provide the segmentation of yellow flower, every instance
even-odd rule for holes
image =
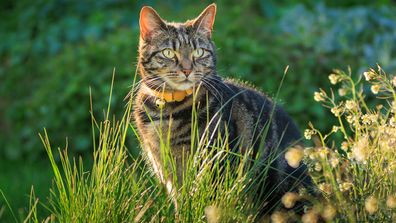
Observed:
[[[274,212],[271,216],[271,222],[276,223],[287,223],[288,219],[287,215],[285,213],[278,211]]]
[[[345,103],[345,107],[349,110],[353,110],[356,106],[356,105],[355,101],[351,100],[347,100]]]
[[[339,81],[339,76],[335,74],[330,74],[328,77],[330,81],[330,83],[334,85],[338,83],[337,82]]]
[[[282,204],[287,208],[292,208],[299,199],[299,195],[297,193],[293,192],[288,192],[284,194],[281,199]]]
[[[340,126],[333,126],[332,128],[332,132],[338,132],[340,130]]]
[[[369,72],[364,72],[363,74],[365,78],[366,81],[370,81],[371,80],[375,77],[375,73],[372,71],[367,71]]]
[[[334,106],[336,107],[331,108],[331,112],[337,117],[339,117],[342,111],[342,109],[338,106]]]
[[[316,164],[315,162],[314,170],[318,172],[322,170],[322,165],[321,164],[317,162]]]
[[[304,156],[304,152],[302,148],[300,147],[292,147],[288,149],[288,150],[285,154],[285,158],[287,162],[291,167],[295,168],[299,167],[300,163]]]
[[[304,137],[308,140],[310,140],[313,134],[314,136],[315,132],[315,131],[310,129],[306,129],[304,132]]]
[[[329,161],[330,161],[330,165],[334,168],[338,166],[339,162],[339,159],[336,157],[331,157]]]
[[[353,184],[349,182],[344,182],[340,184],[339,185],[340,191],[343,192],[348,191],[351,187],[352,189]]]
[[[366,199],[365,203],[365,207],[366,211],[370,214],[374,214],[378,209],[378,202],[376,198],[372,196],[370,196],[370,197]]]
[[[396,208],[396,196],[392,195],[389,195],[387,198],[386,202],[386,206],[389,208],[393,208],[392,209]]]
[[[381,88],[381,86],[376,84],[377,85],[372,85],[371,88],[372,93],[373,91],[373,94],[378,94]]]
[[[341,148],[343,151],[347,151],[349,146],[348,143],[349,142],[343,141],[341,144]]]
[[[324,96],[322,92],[314,92],[314,100],[318,102],[320,102],[325,100]]]
[[[323,192],[327,194],[331,194],[332,192],[332,188],[330,184],[326,183],[321,183],[323,184],[319,184],[319,189]]]

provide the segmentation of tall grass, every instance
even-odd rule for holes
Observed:
[[[31,196],[31,210],[26,221],[35,222],[42,220],[54,222],[258,222],[257,210],[264,204],[253,202],[256,188],[247,188],[247,183],[257,179],[256,167],[264,172],[268,171],[269,163],[261,163],[248,152],[244,153],[235,152],[229,148],[228,134],[210,133],[199,134],[196,111],[192,116],[192,136],[191,151],[187,151],[184,158],[186,167],[183,173],[183,184],[179,185],[175,175],[176,165],[172,156],[169,139],[169,132],[161,132],[163,128],[158,129],[159,135],[165,135],[160,146],[167,177],[172,177],[175,193],[167,193],[167,188],[155,177],[144,159],[130,156],[125,141],[132,134],[136,134],[136,130],[131,123],[131,108],[134,96],[129,98],[122,120],[110,119],[110,107],[108,107],[104,121],[97,121],[92,113],[92,126],[94,145],[94,161],[91,167],[84,167],[82,160],[70,159],[67,153],[67,147],[63,150],[58,149],[61,163],[56,163],[46,130],[40,136],[47,151],[55,176],[48,205],[51,215],[46,219],[38,219],[36,212],[38,205],[33,192]],[[285,222],[289,221],[304,222],[390,222],[396,220],[396,190],[395,186],[396,152],[396,123],[395,119],[396,109],[396,77],[388,76],[379,66],[377,70],[371,69],[362,76],[372,86],[368,88],[363,79],[354,80],[352,74],[337,70],[329,76],[331,83],[339,86],[338,91],[327,93],[323,90],[315,93],[314,99],[329,109],[339,123],[329,134],[323,134],[311,124],[304,134],[306,138],[313,141],[314,146],[303,149],[297,145],[287,150],[285,158],[291,166],[298,167],[302,160],[308,165],[310,173],[319,192],[314,196],[304,190],[286,193],[280,201],[284,208],[261,220],[265,222]],[[298,215],[289,209],[295,206],[297,201],[306,201],[302,215]],[[376,104],[371,105],[365,102],[368,89],[377,97]]]
[[[110,119],[110,106],[108,107],[103,121],[98,121],[92,113],[92,131],[94,143],[93,164],[89,167],[84,166],[81,158],[77,159],[69,157],[67,142],[64,149],[58,149],[60,164],[56,161],[48,134],[45,130],[40,136],[48,155],[54,174],[54,179],[47,207],[52,214],[44,221],[59,222],[252,222],[257,220],[257,210],[264,204],[257,202],[252,202],[255,198],[250,194],[256,194],[258,188],[246,188],[247,182],[264,180],[257,177],[257,168],[264,172],[268,172],[270,159],[259,164],[257,159],[251,157],[251,148],[244,148],[248,152],[243,153],[233,152],[229,146],[227,131],[223,135],[216,131],[199,130],[197,124],[198,116],[194,106],[191,119],[192,127],[191,151],[186,151],[184,164],[186,169],[183,173],[183,184],[179,185],[176,174],[176,164],[170,146],[169,136],[170,132],[161,132],[163,128],[158,128],[158,135],[166,135],[161,141],[160,148],[166,173],[164,178],[173,177],[176,192],[169,194],[166,187],[154,175],[144,158],[133,158],[128,152],[126,139],[136,133],[141,146],[141,141],[134,126],[131,122],[131,108],[134,102],[133,94],[128,100],[124,115],[120,120]],[[36,215],[37,203],[32,195],[32,206],[27,221],[32,222],[40,222]],[[208,117],[207,122],[220,127],[220,122],[215,122]],[[110,93],[109,105],[111,100],[111,91]]]

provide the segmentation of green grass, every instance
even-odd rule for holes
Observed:
[[[249,196],[256,188],[246,188],[246,181],[257,180],[254,173],[256,164],[262,165],[247,153],[243,154],[230,152],[227,135],[215,134],[214,146],[208,150],[208,134],[199,139],[195,113],[192,116],[192,151],[185,156],[186,170],[183,174],[183,184],[175,187],[176,193],[168,193],[165,185],[161,184],[141,157],[135,158],[128,153],[126,139],[136,132],[131,122],[131,105],[133,101],[132,96],[121,119],[111,118],[109,105],[103,121],[97,121],[92,113],[92,132],[94,144],[93,163],[85,167],[82,159],[69,158],[67,146],[59,151],[61,163],[55,161],[55,155],[46,130],[40,135],[49,158],[54,177],[48,202],[36,200],[37,194],[32,194],[24,212],[18,220],[32,222],[40,222],[44,220],[55,222],[250,222],[257,221],[257,210],[261,204],[255,203],[253,197]],[[283,207],[293,207],[296,201],[305,201],[305,208],[301,216],[285,209],[280,209],[264,219],[274,222],[284,222],[288,219],[299,222],[317,222],[319,218],[327,222],[390,222],[396,219],[396,195],[395,182],[396,158],[394,151],[396,140],[396,90],[396,77],[388,75],[379,67],[377,71],[372,69],[364,74],[370,84],[368,88],[363,79],[354,80],[351,74],[336,70],[330,77],[331,81],[343,90],[327,93],[323,90],[315,94],[315,100],[329,108],[339,123],[329,134],[323,134],[310,123],[310,129],[305,131],[305,137],[313,141],[315,145],[304,150],[297,147],[287,150],[286,159],[289,163],[298,164],[304,156],[304,162],[308,165],[310,173],[319,192],[316,197],[302,190],[297,193],[286,193],[281,200]],[[178,179],[174,174],[176,167],[172,155],[167,131],[161,143],[161,151],[166,172],[164,178],[170,177],[175,186]],[[377,97],[375,105],[366,104],[365,99],[368,93],[363,90],[370,89]],[[39,204],[45,204],[49,211],[45,216],[37,214],[43,207]]]

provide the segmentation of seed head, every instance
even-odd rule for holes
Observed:
[[[370,214],[374,214],[378,209],[378,202],[376,198],[372,196],[371,196],[367,198],[365,202],[365,207],[366,211]]]
[[[301,219],[303,223],[317,223],[318,221],[318,217],[317,213],[313,210],[308,210],[302,217],[302,219]]]
[[[287,215],[285,213],[278,211],[274,212],[271,216],[271,222],[276,223],[287,223],[288,219]]]
[[[291,208],[294,207],[295,203],[299,200],[299,195],[297,193],[293,192],[289,192],[285,193],[281,199],[282,204],[287,208]]]
[[[324,208],[322,213],[322,217],[325,218],[323,219],[330,222],[335,216],[337,212],[336,208],[332,205],[331,204],[327,204]]]
[[[291,167],[296,168],[300,166],[300,163],[304,156],[304,152],[302,148],[300,147],[292,147],[288,149],[288,150],[285,154],[285,158],[287,162]]]
[[[386,206],[389,208],[393,209],[396,208],[396,196],[394,195],[389,195],[387,198],[386,202]]]

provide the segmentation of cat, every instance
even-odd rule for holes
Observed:
[[[263,155],[262,159],[267,159],[270,153],[276,152],[283,153],[288,146],[301,140],[301,135],[296,125],[284,110],[263,93],[247,85],[235,80],[221,78],[216,72],[216,49],[212,38],[212,34],[216,11],[216,4],[210,4],[197,18],[181,23],[165,22],[153,8],[145,6],[140,11],[140,38],[139,47],[138,70],[142,80],[138,90],[134,106],[134,118],[139,136],[143,143],[143,149],[156,174],[165,185],[170,193],[175,192],[177,187],[164,172],[164,165],[161,160],[160,141],[166,139],[169,132],[171,152],[176,164],[176,174],[180,184],[182,184],[183,156],[189,153],[191,144],[191,117],[193,109],[193,103],[199,101],[201,106],[197,108],[198,120],[198,129],[224,132],[226,127],[230,143],[238,140],[238,146],[245,148],[253,147],[255,153],[261,151]],[[268,192],[275,188],[276,192],[267,200],[267,207],[274,207],[286,191],[291,191],[296,183],[309,184],[309,178],[306,173],[306,168],[303,164],[297,169],[289,166],[282,154],[271,163],[271,167],[266,178],[266,184],[261,187]],[[265,135],[261,134],[266,126],[270,127]],[[158,128],[162,128],[163,136],[158,133]],[[207,123],[207,116],[210,116],[211,124]],[[216,125],[212,123],[228,123],[225,125]]]

